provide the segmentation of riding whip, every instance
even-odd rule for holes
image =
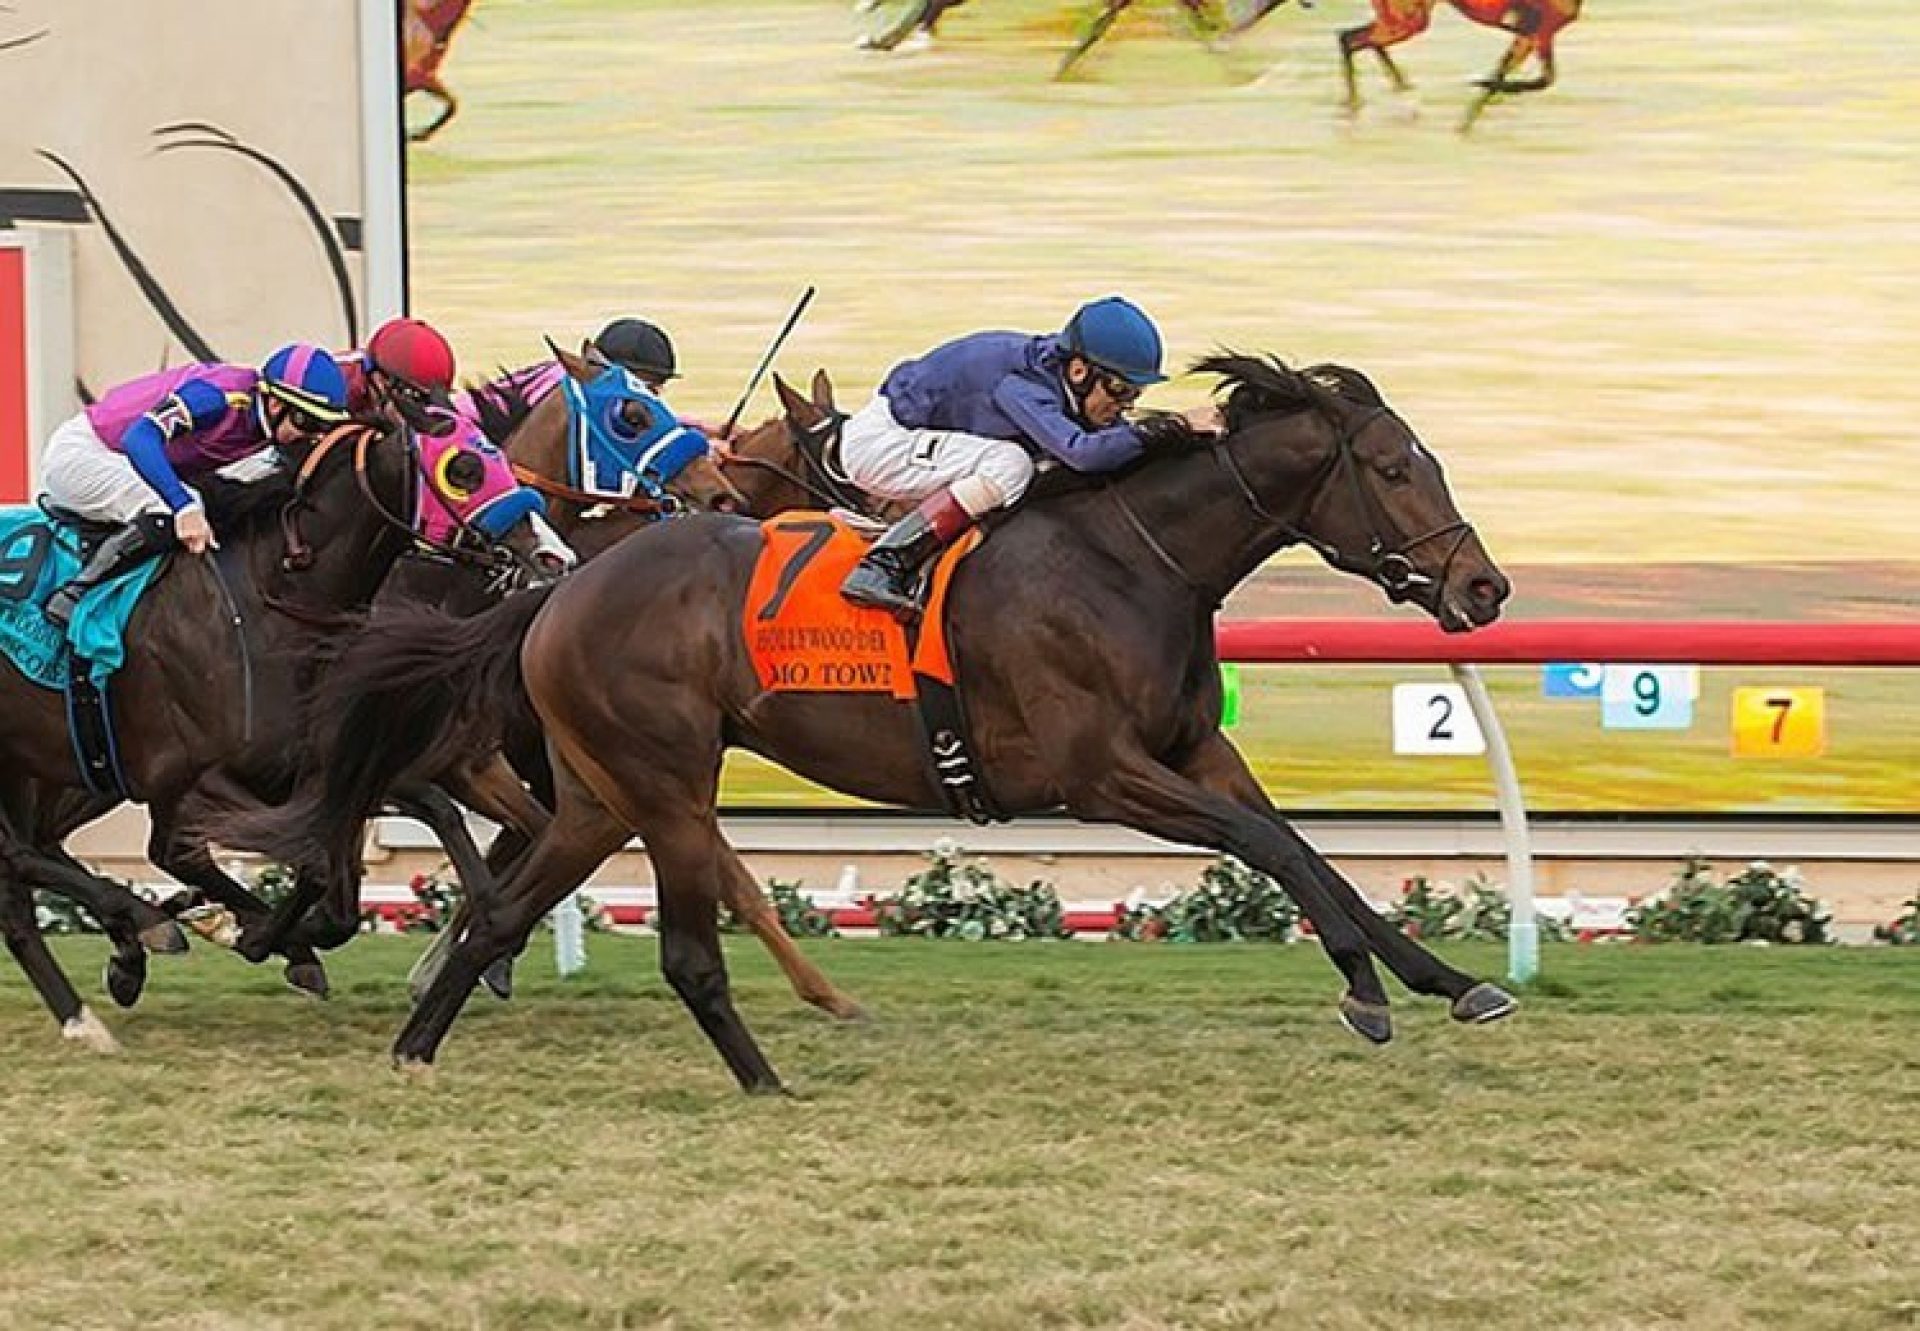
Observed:
[[[815,295],[815,287],[809,284],[801,295],[751,377],[746,388],[720,431],[722,441],[730,435],[748,404],[759,383],[770,367],[778,352]]]

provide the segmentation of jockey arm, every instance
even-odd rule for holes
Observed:
[[[198,380],[188,380],[164,401],[136,420],[127,430],[120,443],[121,450],[139,475],[176,514],[198,505],[196,496],[184,485],[167,454],[168,442],[185,435],[212,429],[234,408],[225,393],[214,385]]]
[[[1025,376],[1015,374],[1005,377],[993,391],[994,404],[1033,442],[1076,472],[1102,472],[1116,470],[1138,458],[1145,443],[1135,427],[1123,421],[1100,431],[1086,431],[1069,416],[1058,392]]]

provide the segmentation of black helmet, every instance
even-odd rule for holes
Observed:
[[[608,324],[594,341],[595,348],[612,364],[625,368],[645,378],[660,382],[677,377],[674,348],[666,333],[654,324],[635,318],[619,318]]]

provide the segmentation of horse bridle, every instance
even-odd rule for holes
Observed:
[[[1310,481],[1299,521],[1306,522],[1328,491],[1335,473],[1343,474],[1358,500],[1370,531],[1365,561],[1351,558],[1338,548],[1270,512],[1260,500],[1231,451],[1232,434],[1221,435],[1209,446],[1256,516],[1293,541],[1309,546],[1331,565],[1361,575],[1382,588],[1393,603],[1401,603],[1448,580],[1454,561],[1475,530],[1463,517],[1406,540],[1390,549],[1379,534],[1393,525],[1361,478],[1354,446],[1362,433],[1380,419],[1394,415],[1385,405],[1375,407],[1342,426],[1336,419],[1336,448]],[[1419,572],[1409,557],[1413,549],[1452,536],[1437,579]],[[1332,416],[1322,408],[1322,417]]]
[[[823,421],[811,426],[798,425],[788,417],[786,426],[795,436],[795,447],[805,469],[819,478],[817,482],[771,460],[734,454],[728,460],[734,464],[754,467],[768,472],[830,508],[841,507],[863,514],[869,512],[866,499],[846,477],[837,475],[826,459],[829,449],[840,442],[849,415],[836,410],[829,413]]]
[[[369,470],[371,449],[384,433],[376,427],[356,422],[340,426],[321,437],[309,451],[297,471],[293,492],[280,514],[283,542],[282,568],[289,572],[302,572],[312,566],[314,552],[299,530],[299,514],[310,502],[309,488],[324,462],[347,437],[354,436],[352,464],[357,485],[367,504],[386,526],[402,534],[411,547],[423,550],[428,556],[503,576],[519,563],[518,555],[509,550],[503,560],[497,543],[491,542],[450,509],[449,513],[458,534],[454,543],[432,540],[419,531],[414,520],[395,514],[382,500],[373,486]],[[418,471],[412,427],[406,425],[406,445]]]

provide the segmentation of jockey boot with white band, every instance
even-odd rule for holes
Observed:
[[[844,581],[841,590],[846,599],[857,604],[887,610],[904,623],[917,623],[921,610],[913,595],[919,572],[927,562],[973,526],[979,516],[1003,502],[998,488],[981,476],[966,478],[925,498],[916,509],[880,535]]]

